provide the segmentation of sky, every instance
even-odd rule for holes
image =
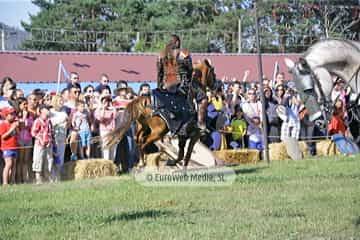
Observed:
[[[23,29],[20,22],[23,21],[30,23],[29,14],[30,13],[34,15],[39,12],[39,8],[33,4],[32,5],[31,0],[0,0],[0,22],[4,23],[7,25],[21,29]]]

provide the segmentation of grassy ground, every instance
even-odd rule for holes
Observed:
[[[270,167],[263,163],[255,165],[235,167],[237,178],[233,185],[225,187],[144,187],[138,184],[129,176],[72,182],[66,182],[59,184],[25,185],[0,188],[0,238],[5,240],[14,239],[331,239],[360,239],[360,156],[356,158],[311,159],[297,162],[292,161],[272,162]]]

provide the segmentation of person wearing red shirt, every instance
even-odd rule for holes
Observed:
[[[345,117],[344,118],[345,114],[344,110],[343,101],[339,99],[335,102],[334,109],[334,111],[329,125],[328,127],[329,135],[333,135],[339,133],[344,134],[342,135],[346,136],[346,132]]]
[[[50,112],[48,106],[44,105],[40,105],[39,110],[40,115],[34,122],[31,131],[32,136],[35,138],[34,148],[33,155],[33,163],[32,168],[35,173],[36,184],[42,183],[43,177],[47,180],[53,180],[49,178],[52,171],[53,165],[53,149],[52,151],[53,144],[52,125],[50,119],[49,120]]]
[[[3,153],[3,157],[5,162],[5,166],[3,170],[3,184],[6,185],[10,182],[8,181],[14,182],[16,165],[17,149],[16,151],[17,145],[17,131],[19,123],[16,119],[16,113],[15,109],[11,108],[6,108],[1,111],[2,116],[5,120],[0,124],[0,129],[1,143],[0,147]]]

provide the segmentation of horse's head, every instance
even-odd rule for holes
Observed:
[[[308,64],[304,58],[300,58],[298,62],[294,62],[286,57],[285,62],[290,72],[293,76],[293,79],[295,83],[295,86],[299,93],[300,97],[304,104],[310,116],[309,117],[310,121],[314,121],[322,117],[321,108],[318,99],[320,99],[317,91],[315,91],[315,79],[316,77],[313,71]]]
[[[194,73],[193,78],[194,80],[199,82],[204,89],[207,87],[210,87],[208,88],[212,89],[216,80],[216,75],[213,67],[210,60],[209,59],[205,59],[200,62],[194,63],[193,66]]]

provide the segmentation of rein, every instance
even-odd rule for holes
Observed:
[[[324,104],[325,108],[324,110],[327,112],[333,113],[333,108],[331,104],[331,91],[329,96],[326,96],[321,86],[320,82],[318,78],[312,69],[309,66],[310,73],[314,80],[315,84],[319,90],[320,94],[320,102]],[[357,69],[349,80],[344,87],[344,89],[345,89],[349,87],[352,80],[355,79],[357,84],[360,68],[360,64]],[[359,100],[360,94],[359,92],[356,99],[356,103]],[[336,102],[340,96],[339,94],[335,99],[334,102]],[[352,106],[349,109],[353,108],[356,104]]]
[[[350,79],[346,84],[344,87],[344,89],[347,89],[349,86],[351,81],[355,78],[356,82],[356,85],[358,81],[358,77],[360,69],[360,64],[357,69],[354,73]],[[358,102],[360,97],[360,93],[357,93],[357,98],[356,96],[355,104],[351,105],[347,110],[351,109],[356,106],[357,102]],[[334,103],[335,102],[336,102],[340,96],[339,94],[335,99]]]

